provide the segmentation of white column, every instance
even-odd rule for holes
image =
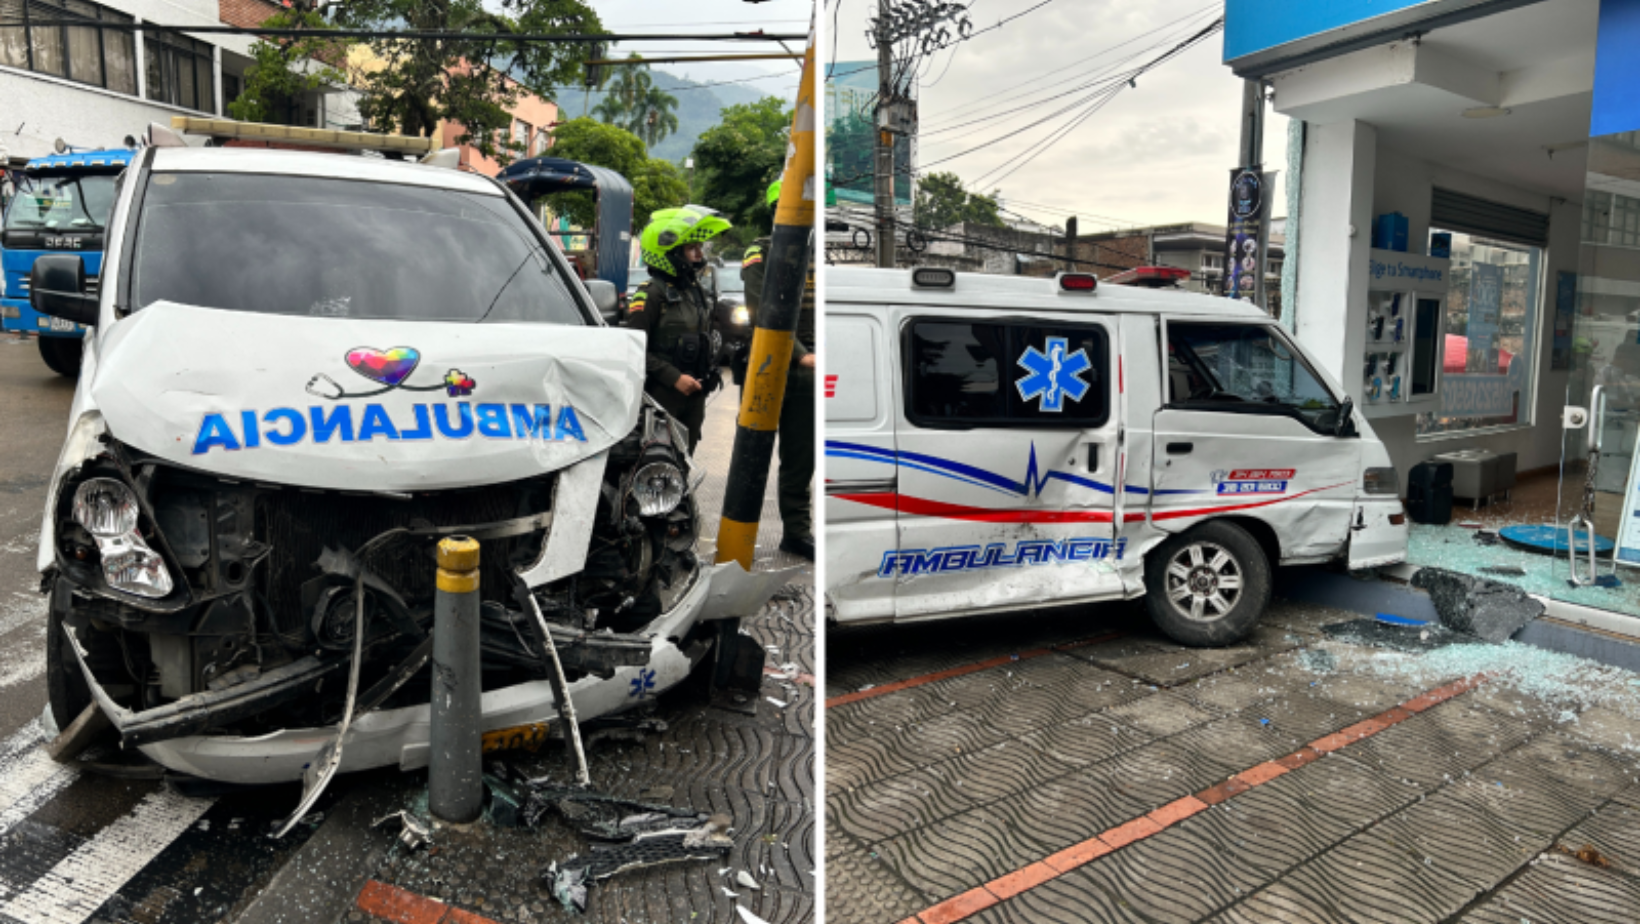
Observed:
[[[213,73],[214,115],[221,116],[225,115],[223,95],[222,66],[222,51],[220,46],[212,45]]]
[[[1296,335],[1305,348],[1360,403],[1361,369],[1364,348],[1373,189],[1376,154],[1376,129],[1358,120],[1330,124],[1309,126],[1301,180],[1303,236],[1296,299],[1298,307]]]
[[[136,58],[136,74],[137,96],[143,99],[147,99],[145,48],[145,33],[140,29],[135,32],[134,51]],[[141,17],[135,17],[135,22],[140,26],[144,21]]]

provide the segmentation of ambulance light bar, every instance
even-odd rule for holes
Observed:
[[[952,269],[932,267],[913,268],[912,277],[912,284],[914,288],[954,288],[956,280],[956,274]]]
[[[1060,273],[1057,278],[1060,290],[1066,292],[1092,293],[1096,290],[1098,283],[1098,278],[1090,273]]]
[[[1190,271],[1180,268],[1161,266],[1141,266],[1120,272],[1108,278],[1107,282],[1114,285],[1124,285],[1151,288],[1171,287],[1190,279]]]
[[[437,143],[435,139],[393,134],[324,130],[230,120],[180,116],[172,116],[171,127],[175,132],[207,136],[220,140],[236,140],[332,149],[346,151],[375,151],[387,154],[413,155],[418,158],[434,152]]]

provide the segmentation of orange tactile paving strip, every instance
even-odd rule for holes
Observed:
[[[1121,633],[1109,633],[1103,635],[1064,644],[1040,648],[1003,656],[878,686],[869,689],[830,698],[825,701],[825,708],[832,708],[881,696],[938,681],[982,671],[1047,655],[1057,651],[1063,651],[1111,640],[1121,637]]]
[[[1436,688],[1386,711],[1317,740],[1285,757],[1259,764],[1205,790],[1177,800],[1023,868],[944,901],[903,920],[898,924],[953,924],[1135,842],[1154,835],[1198,813],[1314,761],[1326,753],[1336,751],[1377,734],[1424,711],[1483,684],[1485,677],[1477,676]],[[879,689],[887,692],[996,665],[989,661],[864,692],[877,695]],[[828,702],[828,706],[856,700],[840,696]]]

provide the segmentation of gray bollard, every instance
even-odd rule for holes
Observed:
[[[429,809],[434,817],[447,822],[468,823],[479,818],[483,796],[481,743],[479,542],[464,536],[441,539],[436,553],[438,563],[434,617],[429,775]]]

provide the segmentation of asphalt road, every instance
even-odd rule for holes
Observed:
[[[287,814],[300,795],[294,785],[190,797],[153,780],[112,779],[83,765],[55,765],[43,752],[45,604],[35,563],[46,488],[64,437],[75,384],[48,371],[34,343],[0,335],[0,385],[6,398],[0,417],[0,924],[121,924],[371,920],[359,891],[365,881],[430,906],[463,908],[500,923],[555,920],[553,902],[537,889],[537,862],[516,862],[505,880],[459,869],[489,845],[448,843],[440,861],[404,856],[369,820],[425,792],[425,775],[391,769],[339,778],[303,826],[279,842],[262,836]],[[678,804],[730,813],[741,833],[728,863],[756,874],[765,887],[739,900],[771,922],[802,921],[812,916],[814,715],[812,601],[803,590],[792,590],[745,627],[790,674],[768,680],[756,717],[727,712],[681,692],[662,697],[655,713],[672,727],[663,736],[595,749],[595,785],[675,789]],[[665,909],[688,903],[700,922],[736,920],[735,901],[719,890],[714,869],[643,871],[595,893],[591,916],[611,920],[669,920],[670,912],[634,914],[633,904]],[[712,402],[698,459],[709,472],[702,489],[703,538],[714,537],[734,432],[735,390]],[[780,532],[771,480],[756,557],[759,570],[806,565],[776,550]],[[515,860],[532,844],[545,861],[580,848],[571,833],[507,834]],[[555,745],[531,759],[549,772],[566,758]],[[798,572],[795,582],[812,587],[812,569]],[[87,758],[112,762],[121,756],[104,750]],[[672,754],[699,755],[678,763]]]
[[[39,529],[49,477],[64,439],[75,383],[51,372],[41,360],[35,340],[20,341],[0,334],[0,391],[5,409],[0,412],[0,740],[8,738],[39,715],[45,704],[44,659],[45,602],[39,591],[40,578],[35,565]]]

